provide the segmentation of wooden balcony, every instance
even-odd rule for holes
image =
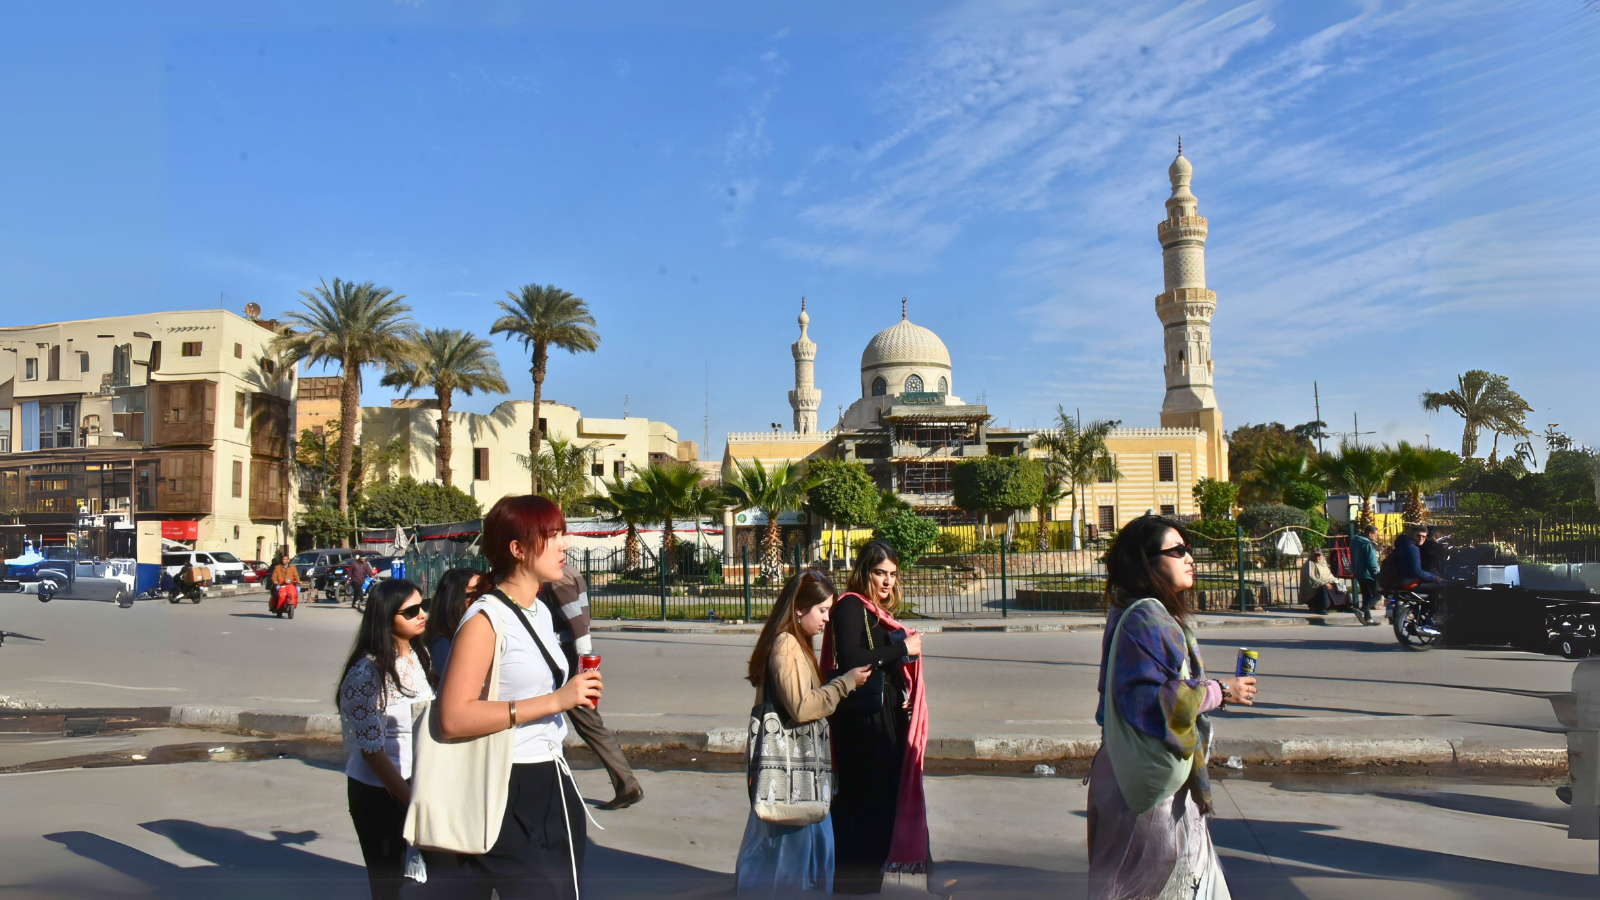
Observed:
[[[290,442],[289,407],[288,401],[268,393],[257,392],[251,396],[251,451],[253,457],[278,460],[284,459],[288,455]]]
[[[187,381],[183,382],[158,382],[152,386],[153,397],[150,406],[152,417],[150,442],[152,446],[211,446],[215,439],[216,401],[217,385],[209,381]]]

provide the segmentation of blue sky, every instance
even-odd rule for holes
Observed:
[[[610,4],[593,14],[565,4],[410,2],[263,4],[233,16],[203,4],[54,4],[46,11],[9,6],[0,22],[0,322],[16,324],[156,309],[260,303],[269,314],[289,310],[320,277],[372,280],[408,295],[420,324],[486,330],[506,289],[551,282],[589,300],[604,338],[598,354],[553,359],[545,395],[596,415],[647,414],[701,440],[709,368],[711,455],[720,455],[723,433],[787,421],[798,298],[809,297],[825,424],[857,395],[860,348],[898,316],[900,298],[951,347],[958,393],[987,401],[1000,424],[1045,423],[1057,405],[1153,426],[1161,403],[1158,222],[1177,135],[1195,167],[1194,190],[1211,225],[1207,279],[1220,298],[1213,329],[1218,395],[1227,423],[1310,420],[1314,379],[1333,429],[1348,429],[1354,411],[1377,437],[1459,445],[1459,419],[1422,414],[1415,398],[1475,366],[1506,374],[1537,410],[1531,419],[1600,445],[1600,412],[1590,397],[1600,272],[1600,10],[1580,0],[1518,6],[1483,2],[902,3]],[[532,395],[520,347],[499,348],[515,397]]]

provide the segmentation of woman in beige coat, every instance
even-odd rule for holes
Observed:
[[[824,683],[812,640],[825,629],[836,591],[827,575],[819,571],[805,571],[790,579],[784,587],[767,620],[748,665],[747,678],[757,689],[757,705],[768,695],[780,706],[785,717],[797,724],[818,721],[832,714],[840,701],[869,678],[870,666],[852,669]],[[805,891],[831,892],[835,857],[831,822],[827,818],[806,826],[778,825],[761,820],[752,809],[737,860],[737,885],[740,896],[778,897]]]

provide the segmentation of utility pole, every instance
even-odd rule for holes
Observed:
[[[705,402],[704,425],[703,442],[701,450],[703,454],[709,454],[709,360],[705,360]]]
[[[1314,380],[1314,400],[1316,421],[1319,423],[1317,430],[1317,434],[1318,454],[1324,453],[1323,440],[1323,429],[1320,423],[1322,422],[1320,412],[1320,396],[1318,383]]]

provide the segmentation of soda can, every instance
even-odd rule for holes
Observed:
[[[1236,667],[1236,676],[1241,677],[1249,676],[1255,677],[1257,670],[1259,654],[1255,651],[1240,647]]]
[[[578,657],[580,672],[595,671],[600,668],[601,660],[601,656],[597,654],[583,654]],[[598,699],[596,699],[594,708],[598,709]]]

